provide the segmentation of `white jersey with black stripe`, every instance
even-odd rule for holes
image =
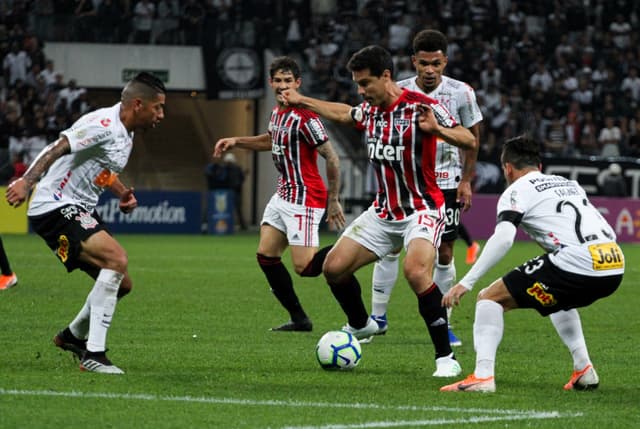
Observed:
[[[564,271],[589,276],[610,276],[624,273],[624,257],[620,248],[616,243],[616,235],[613,229],[599,212],[589,201],[585,191],[577,182],[560,176],[548,175],[535,171],[526,174],[515,181],[501,194],[497,207],[498,222],[509,221],[520,227],[548,253],[551,262]]]
[[[62,131],[60,135],[66,137],[72,152],[61,157],[54,162],[38,183],[28,210],[28,216],[37,216],[68,204],[79,205],[91,212],[95,207],[101,194],[123,170],[127,163],[132,149],[133,139],[133,132],[128,132],[120,118],[121,102],[111,107],[99,109],[82,116],[69,129]]]
[[[435,99],[446,107],[457,122],[466,128],[470,128],[484,118],[476,101],[475,91],[466,83],[443,75],[440,85],[430,93],[426,93],[418,86],[414,77],[397,82],[400,87],[425,94],[430,97]],[[458,148],[438,139],[436,158],[436,178],[438,186],[443,190],[456,189],[462,177],[462,159]]]

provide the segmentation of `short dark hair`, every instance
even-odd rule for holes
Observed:
[[[122,91],[121,97],[122,103],[127,103],[135,98],[139,98],[145,100],[155,100],[159,94],[165,94],[166,90],[163,82],[155,76],[147,72],[140,72],[130,81],[129,81]]]
[[[538,143],[530,137],[526,135],[521,135],[507,140],[504,144],[502,150],[501,162],[504,163],[508,162],[518,169],[522,169],[526,167],[538,167],[541,162],[539,147]]]
[[[293,75],[296,80],[301,77],[301,73],[300,68],[298,64],[293,58],[286,56],[275,57],[270,66],[269,72],[271,79],[280,70],[284,72],[289,72]]]
[[[153,89],[159,93],[166,93],[166,89],[164,83],[159,78],[152,74],[147,72],[139,72],[132,80],[132,82],[136,82],[141,83]]]
[[[382,76],[384,70],[389,70],[392,77],[394,74],[394,67],[391,55],[388,51],[380,46],[375,45],[371,45],[361,49],[352,55],[347,65],[347,69],[352,72],[369,69],[371,75],[378,77]]]
[[[413,48],[414,54],[420,51],[429,52],[435,52],[440,50],[445,55],[447,55],[448,42],[446,36],[439,31],[428,29],[427,30],[423,30],[417,33],[413,40]]]

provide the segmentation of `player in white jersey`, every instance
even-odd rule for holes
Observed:
[[[484,274],[506,255],[513,243],[518,225],[547,252],[526,262],[494,282],[478,294],[474,326],[474,344],[476,352],[475,372],[462,381],[443,387],[441,391],[495,391],[494,373],[496,352],[504,330],[503,313],[511,309],[532,308],[544,316],[549,315],[556,330],[572,354],[574,371],[564,389],[592,389],[598,386],[599,380],[589,357],[577,308],[586,306],[613,293],[622,281],[625,263],[613,229],[589,201],[585,191],[577,182],[558,176],[540,173],[541,162],[537,142],[525,137],[517,137],[504,143],[501,159],[502,167],[508,186],[499,199],[497,207],[497,225],[479,258],[468,273],[443,298],[443,304],[448,307],[459,304],[460,300]]]
[[[467,210],[471,207],[471,183],[474,173],[479,144],[479,124],[482,119],[481,111],[477,104],[474,90],[468,84],[443,75],[447,62],[447,39],[441,32],[434,30],[423,30],[414,36],[412,61],[416,70],[416,76],[398,82],[398,86],[422,93],[437,100],[446,107],[457,122],[471,131],[477,141],[473,149],[464,150],[462,154],[460,149],[439,139],[437,145],[436,164],[435,168],[437,185],[442,191],[445,198],[445,208],[446,224],[438,251],[438,260],[434,269],[434,280],[442,292],[446,293],[453,285],[456,277],[456,271],[453,258],[454,243],[458,236],[458,230],[460,223],[460,209]],[[398,277],[399,252],[393,252],[376,262],[373,273],[372,284],[372,317],[380,327],[378,334],[386,333],[388,326],[386,313],[391,293]],[[461,346],[461,342],[449,327],[448,335],[452,346]]]
[[[154,127],[164,118],[165,87],[159,79],[147,73],[140,73],[123,88],[120,102],[111,107],[100,109],[82,116],[68,129],[61,132],[59,139],[47,146],[37,157],[23,176],[10,184],[6,193],[8,203],[17,207],[25,201],[34,185],[39,182],[29,206],[28,215],[32,227],[46,242],[70,273],[77,268],[83,270],[96,281],[84,305],[73,321],[54,337],[54,345],[75,354],[80,360],[80,370],[121,375],[122,371],[106,357],[106,337],[118,300],[131,290],[132,282],[128,273],[128,262],[126,252],[110,234],[102,221],[94,210],[100,194],[107,188],[120,199],[120,209],[127,214],[138,205],[132,189],[125,186],[117,177],[126,165],[132,148],[134,130]]]

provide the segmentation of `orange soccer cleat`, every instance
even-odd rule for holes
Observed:
[[[18,279],[15,273],[11,273],[10,275],[0,275],[0,290],[6,290],[14,286],[18,283]]]
[[[476,261],[478,254],[480,250],[480,245],[476,242],[474,241],[471,246],[470,245],[467,249],[466,256],[466,264],[472,264]]]
[[[486,378],[477,378],[473,373],[465,379],[455,383],[441,387],[439,391],[448,392],[481,392],[485,393],[490,392],[495,392],[496,388],[494,375]]]

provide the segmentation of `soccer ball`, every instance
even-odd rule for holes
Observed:
[[[345,331],[329,331],[323,335],[317,344],[315,352],[317,360],[323,369],[338,369],[345,370],[352,369],[357,366],[361,358],[361,347],[356,337]]]

